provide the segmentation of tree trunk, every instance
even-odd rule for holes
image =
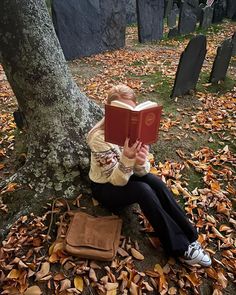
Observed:
[[[87,170],[89,163],[89,155],[85,137],[89,129],[102,115],[100,108],[83,94],[76,85],[70,74],[46,7],[45,0],[0,0],[0,46],[2,63],[9,82],[16,96],[20,108],[23,112],[27,123],[27,137],[28,151],[25,165],[19,172],[25,182],[30,183],[39,194],[47,190],[65,194],[69,196],[73,195],[78,182]]]

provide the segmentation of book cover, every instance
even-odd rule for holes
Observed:
[[[134,108],[119,101],[115,101],[110,105],[105,105],[105,141],[122,146],[123,146],[126,138],[130,138],[130,144],[133,144],[137,139],[146,144],[151,144],[156,142],[158,138],[158,134],[162,109],[162,106],[159,106],[155,103],[149,101],[138,105]]]

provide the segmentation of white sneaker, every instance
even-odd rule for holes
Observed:
[[[197,241],[195,241],[190,244],[193,248],[198,249],[202,248],[201,244],[196,240]]]
[[[199,243],[200,242],[194,241],[196,242],[191,243],[188,248],[187,251],[185,251],[183,259],[185,263],[189,264],[190,265],[198,264],[206,267],[210,266],[212,262],[210,256],[204,251]]]

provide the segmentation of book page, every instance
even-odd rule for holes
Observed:
[[[134,109],[134,110],[139,111],[145,109],[146,109],[157,106],[157,103],[155,102],[149,101],[145,101],[145,102],[138,104]]]
[[[127,109],[133,110],[134,108],[130,105],[125,103],[118,100],[115,100],[111,102],[111,105],[114,106]]]

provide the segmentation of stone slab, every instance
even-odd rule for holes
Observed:
[[[164,16],[167,17],[172,9],[173,7],[174,0],[165,0],[164,3]]]
[[[208,6],[207,6],[202,9],[202,17],[200,23],[200,27],[205,29],[209,27],[212,24],[213,14],[214,9],[212,7]]]
[[[191,39],[188,44],[184,51],[181,55],[178,67],[176,74],[174,85],[171,95],[172,98],[178,96],[182,96],[188,94],[191,90],[195,90],[196,86],[202,66],[205,58],[206,52],[206,36],[202,35],[198,35]]]
[[[227,0],[227,17],[232,18],[230,19],[235,19],[236,17],[236,0]]]
[[[68,1],[64,0],[53,0],[52,5],[52,17],[55,29],[66,59],[69,60],[102,52],[108,50],[117,49],[123,47],[125,43],[125,29],[126,25],[125,0],[113,0],[112,3],[108,0],[72,0]]]
[[[232,56],[236,56],[236,31],[235,31],[232,37],[232,42],[233,46],[232,51]]]
[[[126,23],[129,24],[137,23],[137,13],[136,4],[136,0],[128,0],[124,1],[126,2]]]
[[[231,38],[223,41],[223,42],[217,49],[217,53],[214,60],[212,70],[210,76],[210,80],[208,80],[212,83],[217,83],[220,81],[226,80],[225,79],[227,71],[230,61],[232,55],[232,51],[233,47],[232,39]]]
[[[169,32],[168,33],[168,38],[176,38],[174,37],[179,36],[179,32],[177,27],[173,28],[170,28]]]
[[[182,3],[180,10],[179,23],[178,27],[180,35],[181,34],[188,34],[194,32],[196,28],[197,22],[197,14],[196,10],[198,6],[198,0],[186,0],[186,1]]]
[[[144,42],[160,40],[161,39],[163,35],[163,31],[164,23],[163,21],[164,17],[164,0],[137,0],[137,7],[138,29],[138,36],[139,42],[144,43]]]
[[[173,28],[176,27],[177,17],[176,11],[172,9],[169,13],[167,17],[167,24],[169,28]]]
[[[213,13],[213,17],[212,22],[214,23],[218,23],[222,22],[223,19],[226,15],[226,0],[215,0],[214,4],[212,6],[214,10]]]

